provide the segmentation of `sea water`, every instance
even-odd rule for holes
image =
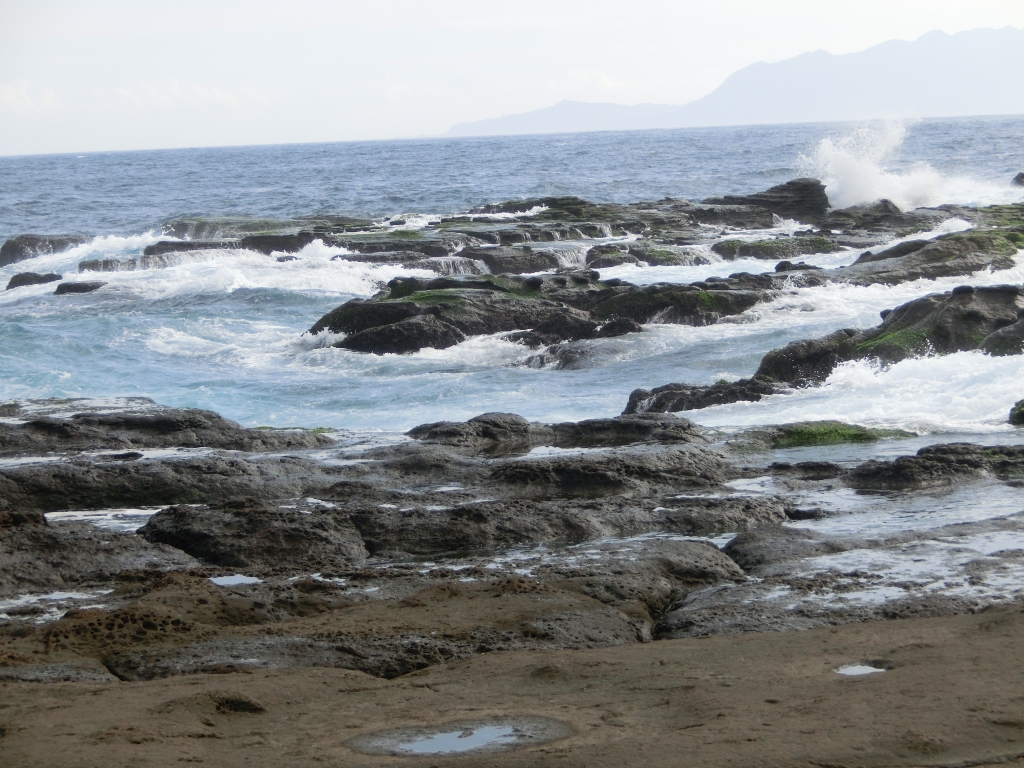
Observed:
[[[819,176],[836,204],[849,205],[887,197],[902,206],[1000,203],[1024,200],[1024,190],[1008,182],[1024,165],[1024,117],[859,124],[831,124],[185,150],[0,158],[0,239],[26,232],[91,234],[93,239],[64,253],[41,256],[0,269],[0,284],[21,271],[56,272],[71,280],[103,280],[109,284],[93,294],[56,297],[51,284],[0,293],[0,399],[147,396],[167,405],[209,408],[248,425],[295,426],[397,432],[427,421],[463,419],[492,410],[516,412],[532,420],[557,421],[619,414],[632,390],[674,382],[701,384],[751,375],[764,353],[794,340],[824,335],[838,328],[875,326],[882,310],[959,284],[1024,283],[1024,254],[1012,270],[886,286],[797,288],[714,327],[649,325],[644,333],[590,342],[592,355],[569,371],[524,365],[532,350],[496,337],[476,337],[449,349],[379,357],[332,348],[327,337],[304,333],[320,316],[352,297],[368,297],[395,276],[433,273],[343,260],[345,250],[313,242],[288,263],[240,249],[176,254],[164,268],[96,274],[76,272],[83,259],[133,257],[163,238],[161,224],[177,217],[253,216],[283,218],[331,213],[377,217],[401,214],[414,224],[503,199],[562,194],[618,202],[753,192],[800,175]],[[750,425],[827,418],[934,433],[954,432],[979,438],[1007,431],[1006,412],[1024,393],[1024,357],[997,358],[963,352],[945,357],[910,360],[882,369],[865,362],[844,364],[819,388],[686,414],[703,425],[735,430]],[[714,275],[772,270],[773,261],[724,262],[704,247],[709,264],[691,267],[618,267],[601,273],[636,283],[690,282]],[[828,267],[850,264],[859,251],[805,257],[804,261]],[[967,221],[952,219],[926,237],[967,228]],[[783,221],[777,231],[792,231],[801,225]]]

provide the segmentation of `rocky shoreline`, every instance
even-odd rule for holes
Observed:
[[[874,329],[846,329],[770,351],[750,378],[707,385],[676,383],[632,392],[620,416],[547,424],[500,412],[419,425],[403,435],[244,427],[207,410],[169,408],[146,399],[20,401],[0,407],[0,683],[150,681],[187,676],[331,668],[389,680],[498,652],[554,653],[636,646],[689,638],[836,627],[868,620],[959,616],[1024,601],[1024,432],[1006,430],[984,445],[833,421],[800,422],[736,430],[710,430],[676,414],[725,403],[752,402],[819,385],[843,362],[869,359],[886,366],[908,358],[975,350],[993,356],[1024,355],[1024,286],[967,284],[887,309]],[[183,252],[244,248],[286,261],[316,240],[348,250],[341,258],[430,269],[439,276],[394,278],[372,299],[351,299],[314,322],[308,332],[352,353],[383,355],[452,347],[474,336],[496,335],[534,350],[528,365],[570,368],[596,339],[637,334],[656,322],[700,326],[730,321],[784,293],[826,284],[889,285],[1012,268],[1024,238],[1024,205],[971,209],[950,206],[903,212],[888,203],[832,211],[820,181],[800,179],[749,197],[602,206],[570,197],[495,204],[408,230],[405,221],[372,222],[341,217],[278,223],[256,232],[254,222],[172,222],[167,239],[133,260],[81,261],[80,273],[162,268]],[[720,258],[777,261],[774,271],[677,284],[602,280],[599,270],[625,264],[674,265],[702,258],[698,245]],[[4,244],[0,265],[76,246],[82,238],[23,236]],[[100,290],[105,283],[23,272],[6,289],[56,282],[56,295]],[[872,248],[844,267],[822,269],[792,260],[852,248]],[[970,223],[970,230],[910,239],[954,217]],[[808,229],[758,240],[781,217],[798,220]],[[1024,424],[1021,400],[1006,417],[1011,425]],[[866,535],[857,520],[881,521]]]

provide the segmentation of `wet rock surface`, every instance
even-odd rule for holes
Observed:
[[[388,679],[492,651],[583,649],[646,643],[652,639],[817,627],[880,618],[953,615],[1021,599],[1018,571],[1024,536],[1015,494],[1024,482],[1024,459],[1017,445],[942,444],[901,433],[831,421],[773,425],[738,431],[708,431],[673,413],[771,397],[823,382],[840,362],[871,358],[887,365],[913,356],[973,350],[1000,356],[1024,352],[1020,286],[962,287],[887,310],[876,329],[845,329],[770,352],[751,378],[705,386],[674,384],[632,392],[624,416],[544,425],[507,412],[419,425],[402,437],[245,428],[206,410],[164,408],[144,399],[0,404],[0,554],[10,566],[0,576],[0,668],[3,680],[152,680],[189,674],[333,667]],[[733,320],[786,292],[833,283],[873,286],[1013,267],[1022,235],[1019,206],[901,210],[887,202],[832,211],[819,181],[803,179],[743,198],[605,205],[566,196],[513,201],[415,225],[395,218],[381,222],[331,217],[284,222],[185,220],[168,225],[167,237],[134,259],[80,262],[79,272],[160,269],[191,251],[250,250],[279,261],[300,261],[314,242],[341,249],[333,258],[429,269],[440,276],[395,278],[371,299],[353,299],[321,317],[309,330],[350,351],[381,355],[450,347],[480,335],[496,335],[532,350],[518,364],[567,369],[585,364],[595,339],[621,345],[656,322],[700,326]],[[763,259],[766,273],[711,277],[688,285],[602,280],[597,269],[698,264],[718,259]],[[968,505],[970,487],[984,487],[1003,511],[961,526],[917,523],[949,506]],[[869,537],[842,523],[881,510],[904,522],[897,532]],[[823,269],[794,259],[873,247],[844,268]],[[906,240],[955,217],[974,224],[969,232]],[[68,248],[76,243],[42,239],[8,248]],[[94,291],[104,283],[64,282],[57,293]]]
[[[963,559],[979,537],[1024,535],[1016,517],[870,539],[790,527],[816,525],[843,513],[814,500],[854,491],[885,494],[952,493],[970,483],[999,483],[1011,493],[1024,477],[1024,447],[936,444],[889,461],[777,460],[777,452],[900,440],[908,436],[834,422],[813,422],[752,429],[737,435],[717,435],[673,414],[646,414],[554,424],[532,423],[515,414],[489,413],[467,421],[420,425],[400,441],[367,444],[296,431],[248,430],[208,412],[162,408],[150,402],[126,400],[114,405],[27,402],[4,405],[0,554],[9,565],[0,581],[0,657],[10,680],[149,680],[186,674],[312,667],[350,669],[387,679],[494,650],[582,649],[641,643],[656,638],[812,627],[882,617],[963,613],[998,598],[976,586],[975,593],[901,594],[865,605],[841,596],[899,581],[896,576],[816,563],[838,556],[889,557],[901,547],[942,548],[951,540],[975,586],[1015,566],[1013,552]],[[102,510],[143,505],[138,529],[105,527]]]
[[[692,410],[720,404],[743,401],[756,402],[768,395],[784,393],[790,388],[821,384],[841,362],[868,359],[890,364],[913,357],[977,350],[996,356],[1024,354],[1024,287],[1013,285],[982,286],[960,286],[949,292],[924,296],[883,313],[883,323],[870,330],[843,329],[821,338],[794,342],[765,354],[753,378],[707,386],[670,384],[650,390],[636,390],[631,394],[624,413],[664,412]]]
[[[5,290],[11,290],[22,287],[37,285],[60,281],[63,276],[52,273],[45,274],[35,273],[20,273],[15,275],[9,280]]]
[[[59,253],[86,242],[92,238],[78,235],[43,235],[23,234],[7,240],[0,248],[0,267],[7,266],[40,255]]]
[[[108,283],[101,281],[79,281],[77,282],[62,282],[55,288],[54,295],[58,296],[91,293],[105,286]]]
[[[600,281],[595,271],[586,270],[525,278],[509,276],[458,279],[449,277],[425,281],[414,278],[397,278],[388,283],[388,292],[370,300],[353,300],[322,317],[309,331],[314,335],[326,331],[349,334],[334,346],[378,354],[412,352],[425,347],[446,348],[473,336],[527,330],[508,338],[535,346],[638,332],[642,323],[661,322],[695,325],[711,325],[725,316],[738,315],[763,300],[774,290],[770,280],[751,277],[731,283],[708,282],[691,285],[660,284],[641,288],[616,281]]]

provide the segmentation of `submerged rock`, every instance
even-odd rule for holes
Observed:
[[[10,290],[22,287],[49,283],[58,281],[63,279],[62,275],[51,273],[47,274],[33,273],[20,273],[13,276],[9,281],[5,290]]]

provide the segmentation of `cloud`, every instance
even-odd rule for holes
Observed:
[[[177,78],[154,83],[143,82],[127,87],[119,87],[96,93],[96,101],[103,103],[115,102],[142,111],[168,110],[199,107],[213,107],[233,109],[250,105],[254,102],[266,102],[265,96],[252,88],[245,88],[235,91],[225,90],[214,85],[181,83]]]
[[[25,80],[17,80],[7,83],[0,83],[0,106],[18,114],[25,114],[54,111],[60,107],[55,93],[49,89],[39,88],[29,81]]]

